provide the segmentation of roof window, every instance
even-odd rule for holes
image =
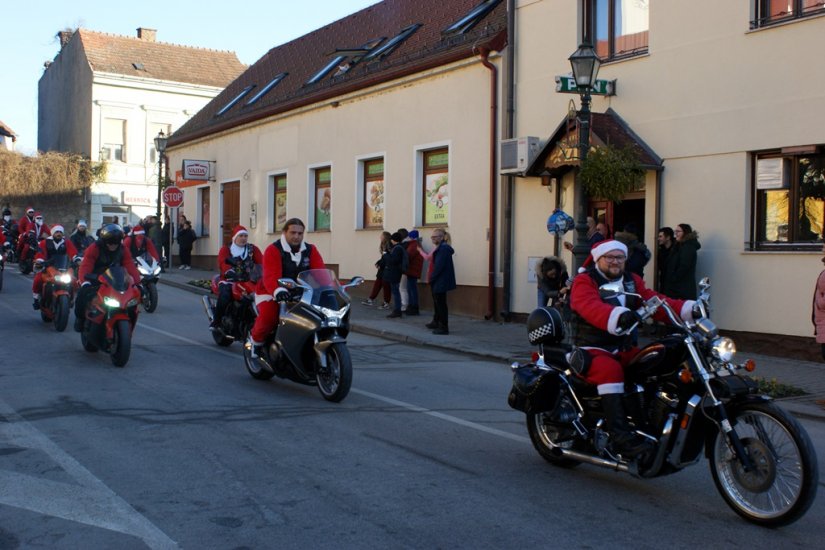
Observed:
[[[254,95],[246,102],[246,107],[256,102],[281,82],[289,73],[283,72],[274,77],[273,79],[258,92]]]
[[[227,104],[222,108],[215,114],[216,117],[221,116],[235,105],[239,101],[249,93],[256,85],[250,85],[245,88],[234,98]]]
[[[466,15],[462,18],[442,31],[445,34],[463,34],[469,31],[485,17],[499,4],[501,0],[486,0],[474,8]]]
[[[367,61],[377,60],[386,57],[402,43],[406,40],[422,26],[420,23],[416,23],[401,30],[398,35],[397,35],[382,45],[372,50],[362,58]]]

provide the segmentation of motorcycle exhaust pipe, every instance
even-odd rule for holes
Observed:
[[[214,309],[211,302],[210,297],[207,295],[202,296],[202,301],[204,308],[206,314],[210,323],[214,320]]]
[[[608,468],[627,473],[629,469],[628,465],[614,460],[606,459],[572,450],[564,449],[558,449],[565,458],[570,458],[582,462],[597,466]]]

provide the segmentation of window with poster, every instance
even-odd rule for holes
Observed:
[[[423,225],[444,225],[448,223],[449,217],[449,152],[447,147],[423,152],[423,211],[422,215]]]
[[[210,187],[202,187],[198,189],[198,202],[200,205],[200,218],[199,222],[200,228],[200,236],[209,236],[210,220]]]
[[[313,196],[314,200],[314,220],[313,231],[329,231],[331,219],[331,167],[327,167],[317,168],[313,170],[314,174],[314,192]]]
[[[384,220],[385,181],[384,180],[384,158],[363,161],[363,183],[362,181],[364,202],[363,207],[363,228],[382,228]]]
[[[825,220],[825,145],[810,145],[753,154],[753,181],[755,213],[752,217],[753,227],[750,250],[820,250]]]
[[[273,207],[274,219],[273,232],[281,232],[287,219],[287,174],[274,175],[272,180],[273,192]]]

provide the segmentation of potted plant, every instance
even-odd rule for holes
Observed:
[[[608,144],[591,149],[581,166],[579,178],[589,196],[602,198],[614,202],[620,202],[625,194],[639,188],[643,182],[645,170],[641,165],[634,149],[629,146],[621,148]]]

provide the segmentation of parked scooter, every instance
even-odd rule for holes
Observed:
[[[256,282],[251,281],[244,271],[238,272],[235,268],[225,271],[226,280],[231,281],[232,291],[231,289],[232,299],[228,305],[218,326],[212,328],[212,335],[215,343],[221,346],[229,346],[235,341],[243,342],[248,338],[256,317],[256,311],[254,303]],[[202,298],[206,314],[211,325],[213,320],[216,304],[212,296],[206,295]],[[220,275],[214,275],[211,286],[213,296],[219,296]]]
[[[259,380],[267,380],[276,375],[305,385],[317,385],[322,397],[333,402],[339,402],[345,398],[350,389],[352,381],[352,361],[346,345],[346,337],[349,331],[350,299],[345,289],[364,283],[362,277],[353,277],[347,285],[341,285],[333,271],[326,269],[306,270],[299,274],[296,281],[288,278],[279,279],[279,285],[288,290],[281,304],[280,320],[276,331],[268,337],[259,357],[253,357],[251,341],[245,343],[243,352],[245,365],[250,375]]]
[[[131,278],[123,267],[113,264],[101,275],[87,274],[85,279],[98,286],[96,294],[88,304],[81,334],[81,343],[86,351],[93,352],[101,350],[110,354],[112,363],[119,367],[125,366],[130,356],[132,334],[138,318],[138,305],[141,299],[140,291],[131,284]]]
[[[141,282],[142,290],[141,301],[143,308],[147,313],[151,313],[156,310],[158,303],[158,297],[157,284],[160,277],[161,267],[159,263],[147,252],[134,259],[138,270],[141,275]]]
[[[54,328],[59,332],[63,332],[68,324],[69,314],[73,304],[76,281],[72,267],[67,255],[63,254],[54,257],[46,261],[36,260],[34,266],[34,272],[43,271],[42,276],[43,285],[40,297],[40,312],[43,322],[54,322]],[[78,263],[79,259],[75,258],[74,263]]]
[[[527,324],[529,341],[540,348],[535,362],[523,365],[513,364],[514,378],[508,401],[510,406],[525,413],[528,433],[537,452],[550,463],[568,469],[584,463],[647,478],[672,474],[707,457],[714,484],[726,503],[744,519],[769,528],[786,525],[802,517],[814,501],[818,484],[817,456],[809,436],[796,419],[759,390],[758,384],[747,375],[755,366],[752,361],[734,364],[736,349],[732,339],[721,336],[708,315],[709,281],[703,278],[698,306],[702,317],[693,323],[684,322],[666,302],[653,295],[636,312],[641,320],[649,319],[658,310],[663,310],[672,324],[672,333],[642,348],[625,369],[624,420],[637,436],[647,440],[652,450],[633,457],[620,455],[605,425],[604,398],[580,375],[587,363],[575,349],[563,344],[562,319],[556,309],[540,308],[530,314]],[[606,297],[637,296],[626,291],[621,282],[602,285],[599,292]]]

